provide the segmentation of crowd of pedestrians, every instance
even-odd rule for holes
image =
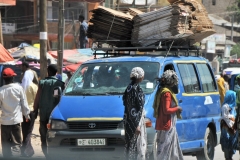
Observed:
[[[22,68],[21,83],[14,83],[14,77],[18,75],[10,68],[5,68],[2,72],[2,76],[5,84],[0,89],[0,104],[2,111],[0,119],[1,127],[1,135],[2,153],[4,158],[12,157],[12,148],[13,144],[19,147],[22,156],[27,157],[31,157],[35,154],[31,141],[31,136],[34,126],[35,120],[39,114],[40,126],[39,130],[40,134],[42,150],[46,158],[48,158],[47,147],[47,125],[49,121],[50,114],[59,101],[53,94],[54,88],[59,88],[64,89],[65,83],[60,80],[56,77],[57,73],[57,66],[52,64],[47,67],[48,76],[44,79],[38,80],[35,72],[29,68],[29,64],[23,61]],[[178,85],[178,75],[172,70],[166,70],[160,78],[156,78],[159,83],[158,88],[153,105],[154,111],[154,116],[156,119],[155,128],[157,132],[156,142],[157,148],[156,158],[163,160],[183,160],[183,155],[180,146],[176,126],[177,118],[181,119],[182,108],[178,105],[178,101],[171,88]],[[125,141],[125,147],[124,156],[126,160],[145,160],[147,157],[147,135],[145,123],[145,112],[144,108],[145,98],[143,91],[139,84],[144,80],[144,70],[140,67],[134,67],[131,72],[130,77],[131,83],[127,86],[123,96],[123,105],[125,106],[124,115]],[[227,76],[222,75],[217,81],[220,94],[221,110],[221,118],[219,119],[221,126],[221,132],[220,143],[226,160],[232,160],[232,157],[238,148],[239,126],[237,123],[239,118],[240,94],[240,75],[236,78],[238,83],[235,87],[233,92],[229,89]],[[68,72],[68,77],[67,84],[73,73],[72,72]]]
[[[60,87],[63,91],[65,84],[56,77],[57,71],[57,66],[53,64],[50,64],[47,69],[48,73],[47,77],[39,81],[38,77],[35,71],[31,70],[27,62],[22,62],[22,75],[19,75],[22,82],[18,83],[14,82],[14,79],[17,75],[13,69],[9,68],[5,68],[2,72],[2,76],[4,81],[4,85],[0,89],[0,104],[2,112],[0,117],[1,129],[1,136],[2,154],[5,159],[13,157],[12,151],[19,151],[23,157],[31,157],[34,155],[34,151],[33,147],[31,143],[31,136],[34,126],[34,122],[38,115],[40,116],[40,126],[39,130],[41,139],[41,144],[44,155],[47,157],[46,141],[47,129],[47,125],[49,118],[51,112],[58,102],[58,99],[53,96],[53,91],[55,87]]]

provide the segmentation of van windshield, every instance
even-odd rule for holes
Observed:
[[[130,73],[133,67],[142,67],[145,72],[144,80],[140,84],[141,88],[142,88],[144,93],[152,93],[156,85],[156,80],[154,79],[158,76],[160,64],[155,62],[126,62],[116,63],[112,62],[110,63],[105,63],[85,64],[81,65],[79,69],[75,73],[70,80],[65,90],[65,95],[122,95],[125,90],[128,84],[131,82],[130,77]]]

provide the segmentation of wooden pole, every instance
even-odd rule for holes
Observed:
[[[47,0],[42,0],[38,1],[40,2],[40,34],[39,36],[40,40],[40,78],[43,79],[47,76],[47,41],[48,37],[47,32]]]
[[[64,33],[65,29],[64,31],[65,26],[64,21],[64,0],[59,0],[59,13],[58,30],[58,74],[62,74],[63,63],[63,59],[64,43]]]
[[[3,46],[4,44],[3,39],[2,26],[2,22],[1,11],[0,13],[0,42]]]
[[[37,28],[38,20],[37,14],[38,12],[38,4],[37,0],[34,0],[33,3],[33,10],[34,14],[33,12],[34,18],[33,16],[34,20],[34,30],[37,30],[38,26]]]

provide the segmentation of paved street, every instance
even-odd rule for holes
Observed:
[[[17,159],[22,160],[32,160],[30,159],[37,160],[45,160],[45,158],[41,150],[40,141],[40,137],[38,129],[39,127],[39,123],[36,119],[35,126],[32,137],[32,144],[34,148],[35,152],[34,156],[31,158],[16,158],[13,160]],[[221,148],[219,144],[216,148],[215,152],[215,156],[214,160],[225,160],[223,152],[222,153]],[[184,156],[184,160],[196,160],[196,157],[188,156]],[[238,153],[236,153],[233,158],[233,160],[239,160],[239,156]],[[1,144],[0,147],[0,160],[4,160],[1,153]],[[16,157],[20,155],[16,154]]]

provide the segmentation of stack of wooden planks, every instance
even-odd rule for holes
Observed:
[[[137,16],[136,15],[144,13],[143,11],[142,13],[142,11],[135,8],[129,8],[128,11],[129,14],[133,16]]]
[[[199,42],[203,39],[215,33],[214,29],[213,28],[213,24],[211,20],[209,19],[207,11],[203,4],[199,2],[196,0],[185,0],[185,2],[177,2],[180,4],[190,5],[192,8],[192,14],[190,18],[190,30],[194,33],[188,38],[194,42],[192,43]]]
[[[165,7],[158,10],[146,13],[136,15],[133,19],[134,23],[134,28],[133,30],[131,39],[132,45],[137,46],[148,46],[153,45],[158,41],[161,39],[166,39],[183,38],[189,36],[194,33],[190,30],[189,29],[189,22],[187,17],[187,13],[190,9],[190,7],[188,6],[176,5],[171,5],[166,7]]]
[[[134,23],[134,27],[131,39],[132,45],[137,46],[147,46],[156,45],[159,40],[164,41],[169,41],[169,39],[174,39],[177,41],[178,39],[186,41],[186,43],[190,43],[191,45],[202,40],[204,38],[216,32],[213,29],[213,25],[211,21],[208,17],[207,11],[202,4],[195,0],[186,0],[184,1],[177,1],[168,6],[155,11],[150,12],[136,15],[133,19]]]
[[[210,35],[215,33],[212,22],[208,17],[208,14],[205,8],[201,3],[196,0],[182,0],[177,1],[175,0],[171,0],[171,5],[161,8],[157,10],[145,13],[139,10],[132,8],[127,9],[128,14],[108,8],[102,7],[92,10],[93,14],[92,18],[90,19],[90,23],[88,31],[88,37],[93,39],[97,41],[102,40],[106,40],[108,44],[118,47],[141,46],[141,47],[157,45],[160,41],[163,42],[172,42],[173,38],[176,42],[180,43],[181,41],[182,45],[191,43],[190,45],[194,44],[195,42],[199,42],[206,37]]]
[[[100,6],[98,8],[91,11],[93,14],[91,19],[90,20],[90,24],[88,30],[88,38],[92,38],[93,40],[100,41],[104,41],[109,44],[114,46],[121,47],[131,46],[131,34],[133,26],[133,24],[132,20],[133,16],[124,13],[111,9]]]

